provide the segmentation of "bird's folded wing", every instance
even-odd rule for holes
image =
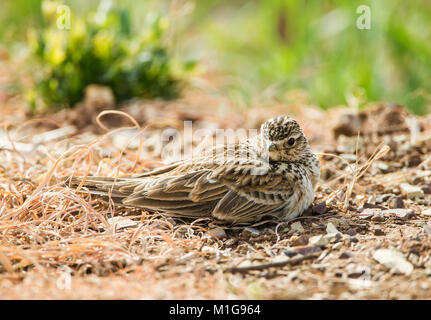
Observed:
[[[188,163],[186,167],[176,166],[171,168],[167,174],[145,175],[134,177],[116,179],[112,178],[88,177],[85,182],[85,186],[93,193],[108,196],[115,197],[116,201],[127,206],[148,208],[183,215],[196,217],[212,215],[220,219],[231,221],[242,221],[255,220],[257,216],[273,212],[283,206],[293,193],[292,182],[286,176],[268,170],[263,174],[256,173],[256,168],[265,168],[263,163],[252,161],[239,160],[225,165],[204,164],[197,168],[191,170]],[[77,185],[79,178],[72,184]]]

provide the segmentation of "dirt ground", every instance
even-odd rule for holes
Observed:
[[[93,88],[79,109],[31,115],[22,108],[23,98],[0,90],[0,108],[2,123],[0,131],[0,299],[426,299],[431,297],[431,169],[429,164],[431,147],[431,117],[414,117],[399,106],[377,103],[362,111],[349,108],[337,108],[325,113],[299,99],[290,104],[269,103],[265,106],[256,100],[251,108],[242,108],[225,98],[200,91],[189,92],[181,99],[171,102],[135,100],[118,109],[134,118],[109,114],[100,119],[107,131],[97,123],[96,117],[110,101],[101,88]],[[120,176],[149,170],[161,165],[160,136],[166,128],[176,128],[181,134],[185,121],[191,121],[195,130],[203,128],[257,128],[266,119],[279,114],[289,114],[300,122],[321,163],[321,180],[316,190],[316,199],[312,207],[301,217],[289,222],[264,220],[252,226],[236,226],[222,225],[208,219],[190,220],[105,205],[95,197],[68,187],[64,182],[72,175],[93,175]],[[142,141],[136,136],[141,128],[145,128]],[[185,140],[185,145],[197,143]]]

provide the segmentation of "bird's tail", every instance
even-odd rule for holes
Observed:
[[[127,197],[131,195],[136,186],[136,180],[132,178],[118,178],[106,177],[89,176],[85,177],[72,177],[66,181],[66,185],[75,188],[82,187],[81,191],[88,192],[95,195],[101,196],[103,200],[113,199],[114,203],[122,204],[122,200]]]

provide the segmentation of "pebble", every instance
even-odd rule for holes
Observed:
[[[371,220],[375,222],[381,222],[385,221],[385,216],[383,212],[377,212],[376,214],[371,217]]]
[[[377,168],[382,171],[387,171],[389,169],[389,165],[387,163],[380,161],[376,161],[375,164],[376,168]]]
[[[431,216],[431,209],[427,209],[423,211],[420,213],[425,216]]]
[[[366,219],[370,218],[375,215],[380,213],[381,211],[382,210],[367,208],[362,211],[359,216],[360,219]]]
[[[327,234],[338,233],[339,233],[339,232],[332,222],[329,222],[326,227],[326,230]]]
[[[312,207],[312,214],[315,215],[320,215],[326,213],[327,209],[325,200]]]
[[[394,196],[393,194],[389,193],[385,194],[384,194],[380,196],[376,199],[376,203],[379,204],[386,202],[387,200],[393,196]]]
[[[392,214],[396,216],[398,218],[402,220],[406,220],[409,219],[414,216],[414,211],[411,209],[390,209],[382,211],[385,214]]]
[[[300,233],[304,233],[305,231],[301,223],[302,222],[297,221],[297,222],[292,223],[292,225],[290,226],[292,230],[296,231]]]
[[[400,252],[396,250],[392,249],[379,249],[374,252],[373,257],[376,261],[388,268],[393,272],[408,275],[412,273],[413,269],[413,265],[405,259],[404,255]]]
[[[421,187],[422,189],[425,194],[431,194],[431,185],[427,185],[429,186],[423,186]]]
[[[216,228],[209,230],[209,233],[216,237],[217,239],[222,240],[226,239],[227,237],[227,235],[224,229],[220,227],[216,227]]]
[[[258,229],[251,227],[247,227],[243,229],[242,234],[248,236],[256,236],[260,235],[260,231]]]
[[[424,196],[424,192],[420,187],[411,185],[407,183],[401,183],[400,185],[401,193],[407,197],[409,199],[423,198]]]
[[[124,229],[137,226],[138,224],[137,222],[130,219],[119,216],[111,218],[110,217],[107,221],[112,225],[114,230],[116,231],[122,229]]]
[[[391,198],[391,199],[388,203],[389,208],[394,209],[399,208],[403,208],[404,206],[404,202],[402,198],[400,197],[393,197],[395,198]]]
[[[238,243],[238,239],[234,238],[229,238],[231,239],[226,240],[225,244],[224,242],[225,247],[231,247]]]
[[[374,204],[366,202],[366,203],[363,204],[363,208],[366,209],[386,209],[386,208],[380,205],[376,204]]]
[[[378,236],[382,236],[386,234],[385,233],[382,228],[383,227],[377,226],[375,227],[374,228],[374,235]]]
[[[313,268],[323,272],[327,269],[326,268],[330,266],[330,264],[328,263],[323,263],[319,264],[313,263],[315,264],[309,265]]]
[[[352,237],[348,240],[352,243],[358,243],[359,241],[356,237]]]
[[[337,242],[341,240],[343,238],[341,234],[339,233],[330,233],[326,235],[325,234],[325,238],[331,243]]]
[[[351,236],[355,236],[357,233],[355,229],[351,228],[347,231],[347,234]]]
[[[332,247],[333,250],[337,250],[342,249],[340,248],[344,245],[343,244],[342,242],[337,242],[339,243],[334,244]]]
[[[186,261],[187,261],[195,257],[196,255],[196,253],[194,252],[190,252],[180,257],[179,260],[183,262]]]
[[[322,251],[320,247],[318,246],[296,246],[298,247],[293,247],[287,250],[284,250],[283,253],[288,256],[291,257],[296,255],[299,254],[305,255],[314,253],[318,253]]]
[[[362,265],[356,265],[352,263],[346,266],[346,271],[348,275],[349,278],[353,278],[356,279],[360,278],[364,279],[365,278],[369,278],[370,274],[370,269],[368,266]]]
[[[431,225],[425,225],[423,228],[425,234],[427,235],[431,235]]]
[[[318,236],[314,236],[309,239],[309,244],[312,245],[322,247],[327,245],[328,244],[328,240],[322,235],[316,235]]]
[[[350,252],[344,252],[340,254],[339,259],[348,259],[353,257],[353,254]]]
[[[293,257],[297,255],[299,253],[293,250],[289,250],[285,249],[287,250],[283,250],[283,252],[286,256],[291,257]]]
[[[298,246],[307,245],[309,242],[309,237],[305,235],[298,236],[294,235],[290,238],[290,245],[293,246]]]

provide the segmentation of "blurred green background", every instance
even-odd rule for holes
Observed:
[[[145,17],[156,15],[169,22],[169,26],[157,40],[157,47],[166,53],[166,63],[169,67],[156,69],[163,73],[160,87],[148,96],[174,96],[163,89],[166,82],[184,79],[194,60],[207,69],[223,76],[222,89],[226,94],[247,104],[255,97],[268,97],[284,102],[291,98],[286,92],[299,89],[306,94],[310,102],[325,108],[340,105],[362,106],[371,101],[382,101],[402,104],[415,113],[423,114],[430,111],[431,99],[431,3],[426,0],[403,1],[399,0],[357,1],[321,0],[269,0],[263,1],[223,0],[131,1],[112,1],[130,21],[126,47],[130,46],[137,32],[145,28]],[[30,29],[39,30],[47,29],[47,25],[40,0],[3,1],[0,16],[0,36],[3,46],[14,47],[18,42],[26,43]],[[73,14],[70,33],[76,26],[76,19],[97,11],[100,1],[76,0],[61,2],[69,5]],[[362,30],[357,27],[357,20],[361,14],[356,11],[360,5],[370,6],[371,28]],[[138,90],[125,94],[147,95]],[[145,81],[152,81],[145,73]],[[115,63],[109,60],[108,65]]]

